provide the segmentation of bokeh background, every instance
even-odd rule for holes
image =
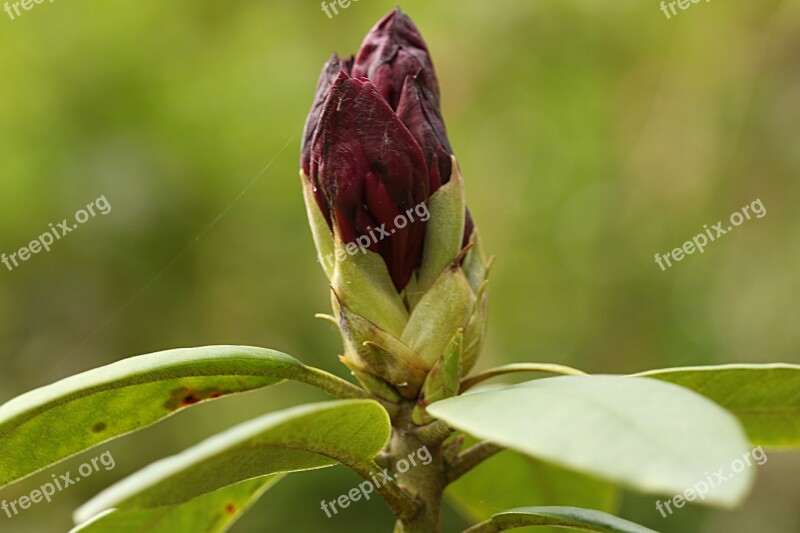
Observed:
[[[594,372],[625,373],[661,367],[732,362],[800,362],[800,182],[800,4],[789,0],[699,3],[667,21],[657,1],[468,1],[409,0],[402,3],[426,37],[438,70],[449,134],[466,179],[469,205],[488,250],[498,257],[492,274],[491,323],[482,366],[529,360],[569,364]],[[330,20],[316,1],[176,0],[169,2],[62,0],[38,5],[13,21],[0,11],[0,250],[11,253],[102,194],[113,207],[11,272],[0,265],[0,402],[68,375],[132,355],[183,346],[241,344],[272,347],[346,377],[336,360],[341,343],[333,326],[312,316],[329,308],[325,279],[315,260],[297,176],[300,133],[321,66],[332,51],[353,53],[372,24],[395,4],[387,0],[360,0]],[[100,473],[10,520],[0,514],[0,531],[49,533],[68,530],[71,510],[116,479],[255,415],[327,396],[303,385],[285,385],[196,407],[158,425],[95,450],[0,492],[0,499],[14,499],[104,450],[114,453],[117,469]],[[655,497],[623,493],[621,515],[665,532],[783,533],[800,531],[800,455],[774,452],[760,468],[754,493],[741,509],[727,513],[693,506],[664,519],[654,510]],[[390,531],[391,517],[381,501],[362,502],[330,520],[319,509],[320,499],[332,499],[356,484],[356,476],[340,467],[288,477],[264,497],[233,531]],[[663,273],[653,255],[666,252],[759,197],[768,211]],[[451,508],[446,513],[446,531],[455,531],[468,522]]]

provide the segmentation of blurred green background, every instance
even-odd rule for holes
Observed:
[[[438,70],[449,133],[467,183],[469,205],[489,252],[497,256],[492,278],[490,332],[480,367],[525,360],[570,364],[592,372],[625,373],[660,367],[731,362],[800,362],[800,181],[800,4],[787,0],[699,3],[667,21],[656,0],[601,2],[582,0],[459,2],[411,0],[401,3],[426,37]],[[13,21],[0,11],[0,252],[11,253],[102,194],[113,207],[10,273],[0,264],[0,402],[68,375],[132,355],[176,347],[212,344],[247,344],[271,347],[345,376],[336,359],[341,344],[333,326],[312,316],[329,308],[325,279],[315,259],[297,175],[300,134],[321,67],[331,52],[353,53],[372,24],[395,4],[387,0],[360,0],[330,20],[315,1],[59,1],[38,5]],[[66,532],[73,508],[122,476],[257,414],[328,397],[303,385],[286,385],[197,407],[152,428],[104,446],[0,492],[0,499],[13,500],[108,448],[116,459],[117,469],[99,474],[10,520],[0,514],[0,531]],[[800,531],[800,455],[773,453],[758,471],[758,483],[746,505],[732,513],[689,507],[664,520],[655,509],[653,496],[625,494],[620,513],[664,532],[784,533]],[[290,476],[258,503],[233,531],[390,531],[388,508],[373,499],[328,520],[318,507],[358,483],[344,467]],[[653,261],[656,251],[663,254],[759,197],[768,212],[663,273]],[[446,531],[455,531],[467,521],[449,509]]]

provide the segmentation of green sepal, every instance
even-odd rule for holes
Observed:
[[[308,219],[317,252],[317,258],[329,280],[332,279],[334,271],[333,266],[324,259],[330,257],[334,254],[334,249],[332,233],[315,199],[311,182],[309,177],[301,170],[300,175]]]
[[[345,356],[340,356],[340,360],[352,373],[363,387],[374,396],[393,403],[398,403],[402,401],[402,397],[393,386],[384,380],[361,369],[354,364]]]
[[[412,419],[418,426],[430,423],[436,419],[426,413],[425,407],[431,403],[457,395],[460,387],[463,331],[459,330],[454,335],[444,353],[436,362],[428,374],[422,388],[422,393],[412,413]]]
[[[465,375],[472,369],[480,354],[486,334],[488,319],[488,290],[489,282],[485,280],[478,290],[475,307],[464,332],[464,340],[462,361],[462,374]]]
[[[460,328],[465,328],[472,313],[476,299],[461,268],[456,264],[451,264],[422,298],[414,310],[403,332],[401,340],[424,359],[430,367],[443,353],[453,335]]]
[[[375,371],[380,376],[385,376],[389,381],[400,393],[404,397],[408,399],[415,399],[418,395],[423,382],[424,382],[427,371],[414,366],[402,360],[398,366],[393,363],[397,360],[394,353],[388,349],[373,342],[368,341],[364,343],[364,347],[370,350],[371,358],[369,364],[370,370]]]
[[[368,320],[387,332],[399,337],[408,320],[409,316],[404,303],[394,286],[383,258],[379,255],[366,249],[356,249],[355,254],[348,253],[347,248],[353,243],[344,243],[336,232],[333,239],[334,245],[334,273],[330,284],[340,300],[348,306],[352,311]]]
[[[426,229],[424,245],[424,253],[414,289],[408,293],[413,308],[424,294],[429,290],[449,264],[453,262],[460,252],[463,238],[465,222],[465,202],[463,181],[455,157],[451,157],[453,171],[450,181],[438,189],[428,200],[428,209],[431,214],[430,218],[426,223]]]
[[[487,262],[482,249],[481,240],[477,228],[475,228],[470,238],[470,248],[466,255],[462,264],[465,274],[473,291],[477,293],[488,277],[492,262],[492,258]]]
[[[339,328],[342,333],[346,353],[350,366],[374,375],[386,381],[394,387],[406,398],[416,398],[428,370],[428,364],[419,355],[397,338],[383,330],[373,323],[349,309],[333,292],[332,304],[339,321]]]

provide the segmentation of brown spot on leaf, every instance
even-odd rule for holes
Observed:
[[[208,399],[220,397],[223,393],[218,387],[211,387],[199,390],[196,390],[190,387],[180,387],[170,392],[170,397],[165,403],[163,407],[168,410],[174,411],[180,408],[192,405]]]
[[[234,514],[234,513],[236,510],[235,504],[229,503],[225,505],[225,512],[230,515]]]
[[[164,408],[170,411],[174,411],[185,405],[184,401],[188,396],[192,396],[194,394],[193,390],[187,387],[181,387],[171,391],[169,399],[164,403]]]
[[[197,403],[201,401],[201,398],[197,397],[194,393],[190,393],[183,398],[181,403],[185,406],[186,405],[191,405]]]
[[[103,422],[99,422],[92,427],[92,431],[95,433],[99,433],[107,429],[107,425]]]

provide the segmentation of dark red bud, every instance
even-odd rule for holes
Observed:
[[[452,170],[452,149],[448,140],[443,119],[434,95],[423,70],[415,76],[408,76],[405,80],[396,112],[399,118],[409,130],[418,142],[423,152],[429,172],[429,188],[432,194],[442,185],[449,181]]]
[[[340,72],[350,73],[353,63],[353,56],[346,60],[341,60],[335,52],[324,66],[319,79],[313,103],[304,128],[301,152],[301,163],[303,171],[308,175],[310,171],[311,143],[327,96],[331,86],[338,76]]]
[[[425,223],[416,218],[402,228],[395,226],[395,219],[429,198],[427,167],[420,146],[370,81],[351,78],[342,71],[331,87],[311,146],[310,176],[317,200],[328,222],[335,225],[344,243],[355,242],[361,236],[370,236],[368,248],[382,255],[397,290],[404,288],[421,259]],[[391,234],[382,237],[377,227]]]
[[[474,222],[471,216],[471,214],[468,208],[465,208],[465,222],[464,233],[462,241],[462,248],[466,247],[469,243],[475,228]]]
[[[416,76],[421,69],[428,78],[436,106],[439,100],[439,88],[428,49],[419,31],[409,17],[396,8],[377,23],[365,38],[357,55],[352,70],[352,76],[369,78],[394,110],[396,110],[401,97],[401,92],[407,76]]]
[[[369,249],[382,255],[398,292],[406,286],[414,269],[421,264],[425,222],[417,219],[403,228],[395,227],[395,219],[426,200],[440,187],[450,180],[452,173],[452,151],[440,110],[438,85],[427,47],[413,22],[397,8],[381,19],[366,37],[355,59],[341,60],[334,54],[324,67],[304,130],[301,163],[304,172],[311,180],[316,200],[331,230],[335,225],[344,243],[355,242],[359,237],[370,236]],[[467,212],[464,239],[467,244],[472,232],[472,222]],[[390,238],[380,233],[377,228],[390,232]]]

